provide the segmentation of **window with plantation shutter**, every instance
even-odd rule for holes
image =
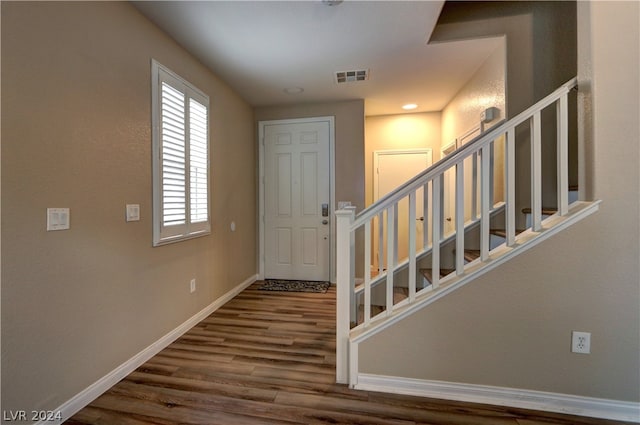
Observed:
[[[209,98],[190,84],[154,60],[152,66],[153,164],[154,208],[153,213],[155,246],[208,234],[210,233],[209,198],[209,161],[208,124]]]

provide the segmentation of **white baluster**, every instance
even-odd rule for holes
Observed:
[[[465,235],[464,228],[464,164],[462,160],[455,165],[456,172],[455,179],[456,184],[455,195],[455,215],[456,237],[456,274],[460,275],[464,273],[464,239]]]
[[[409,234],[409,251],[408,255],[409,265],[409,279],[408,283],[409,299],[411,302],[415,299],[416,287],[416,275],[417,271],[416,260],[416,225],[417,227],[416,218],[416,191],[409,193],[409,216],[408,220]]]
[[[445,195],[444,194],[444,184],[445,174],[443,173],[439,193],[440,193],[440,229],[439,240],[442,240],[444,238],[445,226],[444,202]]]
[[[515,229],[516,225],[515,214],[515,188],[516,184],[515,177],[515,128],[512,127],[508,129],[507,133],[505,155],[505,173],[506,195],[506,220],[505,224],[506,240],[506,246],[513,246],[515,242]]]
[[[384,211],[381,211],[378,215],[378,273],[381,274],[384,272],[384,252],[383,248],[384,244]]]
[[[440,237],[437,235],[441,235],[440,224],[441,223],[440,216],[440,195],[439,197],[441,183],[442,173],[433,178],[432,197],[432,257],[432,288],[435,289],[439,286],[440,276]]]
[[[395,246],[396,240],[395,232],[397,228],[396,218],[395,214],[397,208],[397,204],[395,204],[387,209],[387,261],[386,292],[386,314],[390,314],[393,306],[393,276],[396,263],[395,260],[397,251]]]
[[[471,220],[475,220],[478,215],[478,207],[477,209],[478,203],[478,155],[475,151],[472,156],[472,188],[471,211]]]
[[[569,166],[568,161],[568,96],[566,93],[559,98],[556,106],[557,110],[557,181],[558,211],[560,216],[565,216],[568,212],[568,192],[569,188],[568,171]]]
[[[481,261],[487,261],[489,257],[489,249],[490,245],[489,241],[490,237],[489,233],[490,229],[490,213],[491,203],[490,196],[491,192],[490,187],[490,149],[489,145],[484,145],[481,150],[481,200],[480,231],[480,255]]]
[[[429,224],[428,226],[430,213],[429,206],[429,199],[430,193],[429,188],[429,184],[428,182],[423,185],[423,250],[426,251],[429,245]]]
[[[541,115],[539,110],[532,116],[531,131],[531,204],[532,230],[537,232],[541,230],[542,196],[542,191],[541,187],[542,183],[541,160]]]
[[[364,322],[365,326],[368,326],[371,318],[371,249],[371,222],[364,225],[364,301]]]

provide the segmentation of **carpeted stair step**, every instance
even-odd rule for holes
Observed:
[[[506,230],[504,229],[491,229],[490,232],[490,234],[503,238],[506,238]],[[516,229],[515,232],[516,236],[517,235],[523,232],[525,230],[521,229]]]
[[[424,268],[426,269],[419,269],[420,273],[424,276],[426,280],[430,283],[432,282],[433,272],[433,270],[429,268]],[[441,278],[455,271],[454,269],[442,269],[441,267],[440,272],[440,278]]]
[[[465,249],[464,252],[463,256],[465,261],[467,262],[471,262],[480,257],[480,250]],[[456,252],[455,248],[453,251],[454,257],[456,253]]]
[[[408,288],[402,287],[394,287],[393,296],[393,303],[394,305],[409,297],[408,296]],[[352,327],[364,322],[364,305],[359,303],[358,308],[358,312],[357,323],[351,323]],[[385,306],[375,305],[371,304],[371,317],[372,317],[386,310]]]
[[[545,215],[552,215],[558,212],[557,208],[553,207],[542,207],[542,214]],[[571,197],[571,192],[576,192],[576,200],[577,198],[577,193],[579,189],[578,185],[570,185],[569,187],[570,199]],[[522,209],[522,213],[527,214],[531,214],[532,210],[530,207],[527,207]]]
[[[408,288],[404,287],[394,287],[393,296],[393,303],[396,304],[401,301],[407,298],[408,298]]]
[[[557,208],[553,208],[543,207],[541,213],[542,211],[542,215],[552,215],[558,212]],[[531,214],[533,210],[529,207],[522,209],[522,213],[527,214]]]
[[[464,259],[469,262],[471,262],[480,257],[480,250],[476,250],[466,249],[464,251]]]

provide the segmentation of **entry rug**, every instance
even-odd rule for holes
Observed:
[[[267,279],[259,289],[261,290],[272,291],[299,292],[322,293],[326,293],[330,285],[330,282],[309,281],[293,280],[285,280]]]

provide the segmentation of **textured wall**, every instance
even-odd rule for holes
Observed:
[[[476,128],[481,128],[480,116],[483,111],[490,107],[498,108],[499,113],[493,121],[484,124],[484,129],[489,129],[507,116],[506,109],[506,47],[504,37],[503,42],[486,60],[465,85],[447,105],[442,112],[442,144],[447,145],[457,138],[459,143],[467,143],[473,139],[460,140],[461,136]],[[504,151],[504,139],[500,138],[494,145],[494,202],[504,201],[504,169],[503,165]],[[465,222],[471,219],[473,178],[472,173],[473,160],[469,158],[464,161],[465,189]],[[455,187],[451,186],[450,197],[455,198]],[[451,224],[455,226],[455,216]]]
[[[211,73],[126,2],[31,3],[27,2],[2,2],[2,406],[4,410],[56,408],[179,325],[255,273],[255,147],[252,109]],[[212,235],[152,249],[151,112],[150,62],[153,57],[207,93],[211,99]],[[46,233],[46,207],[70,207],[71,230]],[[141,221],[126,224],[124,217],[126,203],[140,203]],[[189,279],[197,278],[198,291],[189,294]],[[236,233],[230,232],[230,221],[237,222]]]

